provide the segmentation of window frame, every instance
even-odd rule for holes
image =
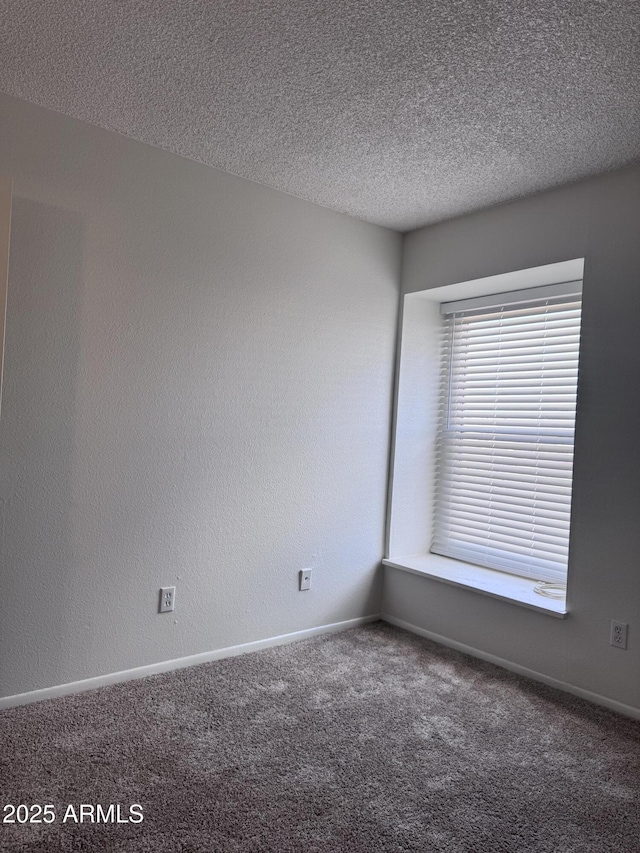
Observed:
[[[575,258],[463,281],[425,282],[424,287],[400,294],[399,329],[393,399],[393,410],[384,555],[382,561],[385,566],[496,598],[555,617],[564,618],[570,608],[571,580],[571,548],[569,553],[568,594],[559,600],[546,599],[534,593],[534,581],[430,553],[432,530],[435,460],[434,451],[437,425],[440,366],[439,332],[440,324],[439,303],[583,279],[585,258]]]

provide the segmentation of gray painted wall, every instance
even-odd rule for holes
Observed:
[[[450,640],[640,710],[640,388],[640,168],[626,170],[411,233],[405,240],[403,287],[408,292],[584,256],[585,266],[578,409],[577,414],[568,596],[569,617],[560,620],[472,592],[390,568],[386,569],[383,599],[385,613]],[[629,646],[626,652],[609,646],[609,620],[629,622]]]
[[[0,694],[4,696],[378,612],[382,553],[392,367],[401,245],[398,235],[1,95],[0,172],[15,179],[3,409],[0,424],[0,509],[2,513],[0,624]],[[384,610],[397,618],[576,686],[640,709],[640,454],[637,449],[640,300],[640,169],[631,169],[412,233],[405,238],[404,286],[407,292],[585,255],[583,330],[576,450],[568,618],[563,621],[390,568],[385,576]],[[624,653],[607,645],[610,618],[630,622],[629,649]],[[157,590],[163,584],[177,585],[177,611],[169,616],[157,615]],[[296,570],[311,565],[315,569],[312,593],[297,593]]]
[[[3,528],[0,609],[0,697],[379,612],[392,377],[401,245],[401,236],[8,97],[1,96],[0,172],[15,179],[3,406],[0,427],[0,504]],[[157,615],[158,587],[176,584],[176,614]],[[297,569],[314,567],[313,591],[297,592]]]

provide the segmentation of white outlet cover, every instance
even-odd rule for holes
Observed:
[[[612,620],[611,623],[610,644],[616,648],[627,649],[628,631],[628,624],[619,622]]]
[[[310,590],[311,584],[312,570],[309,568],[300,570],[299,575],[299,587],[300,591]]]
[[[159,613],[173,612],[175,608],[175,586],[171,587],[160,588]]]

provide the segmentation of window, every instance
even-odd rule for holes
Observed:
[[[581,282],[570,282],[441,304],[444,326],[436,458],[434,519],[431,553],[542,581],[565,582],[568,553],[581,304]]]
[[[570,609],[564,589],[548,588],[562,585],[567,575],[582,282],[585,258],[578,258],[411,290],[402,296],[399,358],[394,406],[393,439],[384,563],[391,571],[402,571],[506,601],[563,619]]]

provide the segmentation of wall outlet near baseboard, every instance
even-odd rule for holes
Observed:
[[[299,575],[299,591],[309,590],[311,586],[311,582],[312,570],[309,568],[300,570]]]
[[[610,637],[610,644],[615,647],[622,649],[627,649],[628,624],[619,622],[612,620],[611,622]]]
[[[159,612],[162,613],[175,611],[175,586],[171,587],[160,588]]]

